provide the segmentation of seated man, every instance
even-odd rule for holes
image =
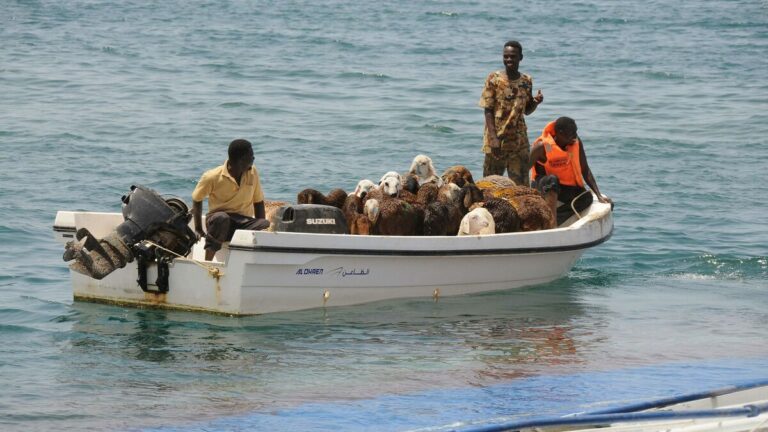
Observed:
[[[552,206],[556,216],[558,226],[574,214],[571,203],[576,197],[573,207],[580,213],[588,208],[592,203],[593,197],[584,187],[585,182],[596,195],[601,203],[613,203],[608,197],[601,194],[589,167],[582,142],[577,134],[577,127],[575,121],[568,117],[561,117],[554,121],[549,123],[544,129],[541,136],[534,142],[530,157],[532,187],[536,188]],[[564,203],[557,207],[557,201]]]
[[[192,194],[193,204],[192,210],[195,230],[198,235],[205,238],[205,260],[211,261],[224,242],[230,241],[236,229],[262,230],[270,226],[265,217],[264,199],[257,170],[253,165],[254,157],[251,143],[243,139],[236,139],[230,143],[228,150],[228,160],[222,165],[204,173]],[[202,200],[208,198],[208,213],[206,219],[207,236],[202,228]]]

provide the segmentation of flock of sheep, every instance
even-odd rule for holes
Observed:
[[[346,219],[349,233],[357,235],[441,236],[476,235],[547,229],[555,227],[555,219],[552,207],[536,190],[526,186],[519,186],[506,177],[490,176],[475,182],[469,170],[462,166],[451,166],[441,176],[437,175],[431,160],[427,155],[418,155],[414,159],[409,172],[403,175],[393,171],[386,173],[380,180],[378,185],[369,180],[360,180],[354,192],[348,194],[342,189],[333,189],[327,196],[314,189],[303,189],[297,196],[297,204],[317,204],[334,206],[341,209]],[[266,201],[267,218],[276,226],[271,219],[276,209],[289,203]]]

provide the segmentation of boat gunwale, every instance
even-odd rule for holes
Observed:
[[[319,247],[264,246],[254,245],[249,246],[229,244],[229,250],[236,251],[282,253],[299,253],[341,255],[366,255],[389,256],[455,256],[478,255],[505,255],[562,252],[587,249],[603,243],[613,235],[613,226],[608,234],[590,242],[553,246],[506,248],[472,249],[428,250],[382,249],[323,248]]]

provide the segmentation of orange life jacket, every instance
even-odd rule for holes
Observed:
[[[558,177],[560,183],[563,185],[584,187],[584,182],[580,162],[580,141],[578,140],[571,144],[564,150],[557,145],[554,139],[555,133],[555,122],[553,121],[546,125],[540,137],[535,140],[533,145],[540,143],[544,145],[547,161],[543,164],[538,161],[534,162],[543,166],[547,175],[554,175]],[[531,167],[531,179],[536,179],[536,172],[535,167]]]

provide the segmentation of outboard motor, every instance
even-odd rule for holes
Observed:
[[[327,234],[348,234],[347,223],[343,213],[340,209],[333,206],[313,204],[296,205],[284,206],[277,209],[274,218],[276,221],[275,226],[271,228],[275,231]]]
[[[176,256],[186,256],[197,241],[197,236],[189,226],[191,215],[186,204],[182,200],[175,198],[164,199],[152,189],[134,185],[129,193],[122,197],[122,211],[125,221],[119,225],[109,234],[101,239],[97,239],[85,228],[78,229],[76,239],[67,243],[63,257],[64,261],[76,260],[69,267],[73,270],[98,280],[138,258],[145,267],[147,261],[155,261],[166,264]]]

